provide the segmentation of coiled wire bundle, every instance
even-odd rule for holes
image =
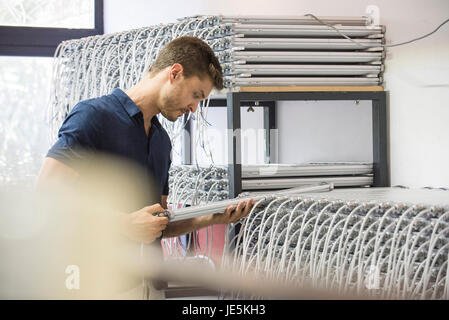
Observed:
[[[222,264],[241,274],[251,271],[260,272],[267,278],[288,282],[307,282],[322,288],[344,291],[353,290],[378,298],[427,299],[449,299],[448,259],[449,247],[449,206],[416,205],[394,202],[353,201],[329,199],[324,199],[317,197],[298,196],[268,198],[258,201],[248,216],[241,223],[241,230],[230,243],[234,246],[230,256],[225,257]],[[233,293],[233,298],[241,298],[238,293]]]
[[[204,168],[193,166],[173,166],[169,172],[169,179],[170,193],[168,198],[168,202],[176,206],[181,207],[188,205],[196,205],[228,199],[228,182],[227,169],[224,167],[219,167],[213,166]]]
[[[51,98],[49,113],[52,139],[56,139],[56,133],[65,117],[75,104],[82,100],[101,96],[109,93],[115,88],[127,89],[136,84],[147,71],[162,47],[173,39],[185,35],[196,36],[205,40],[213,38],[219,28],[208,25],[210,19],[188,19],[173,24],[159,25],[110,34],[66,41],[62,42],[58,47],[55,53]],[[172,123],[160,117],[162,123],[172,138],[178,135],[182,126],[182,121]],[[203,117],[196,117],[200,121]]]
[[[228,184],[227,169],[223,167],[210,166],[210,167],[201,167],[185,165],[183,166],[171,166],[169,173],[169,188],[170,192],[168,196],[167,201],[171,210],[191,206],[195,206],[228,199]],[[202,261],[213,267],[215,266],[213,261],[211,260],[214,234],[214,228],[211,226],[201,231],[205,238],[200,240],[200,231],[196,230],[187,236],[165,239],[162,240],[163,247],[170,259],[176,258],[184,260],[189,259],[194,255],[195,259]],[[204,239],[204,245],[201,247],[201,243]]]

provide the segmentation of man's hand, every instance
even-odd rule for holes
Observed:
[[[233,223],[248,215],[252,208],[254,204],[253,199],[249,199],[248,201],[240,201],[237,206],[233,205],[229,206],[223,213],[213,214],[213,224],[226,224]]]
[[[154,205],[145,207],[138,211],[128,214],[121,214],[120,219],[120,228],[125,235],[132,240],[149,244],[162,235],[162,231],[167,227],[168,222],[168,218],[155,216],[152,214],[159,213],[163,213],[164,209],[159,203]]]

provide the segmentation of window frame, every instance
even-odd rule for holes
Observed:
[[[57,46],[63,41],[96,35],[100,35],[104,33],[104,21],[103,0],[95,0],[94,7],[95,27],[91,29],[56,28],[36,27],[8,26],[0,26],[0,55],[15,56],[30,56],[53,57]]]

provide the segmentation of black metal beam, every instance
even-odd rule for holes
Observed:
[[[368,100],[381,99],[383,91],[337,91],[333,92],[325,91],[318,91],[316,92],[239,92],[233,93],[238,96],[238,97],[241,102],[252,101],[283,101],[306,100],[314,100],[318,101],[323,100]]]
[[[387,115],[386,92],[382,92],[379,98],[372,101],[372,115],[373,137],[373,166],[374,176],[373,187],[386,187],[390,186],[387,151],[388,153],[387,142]]]
[[[276,101],[270,101],[262,103],[264,108],[264,119],[265,141],[265,163],[274,163],[276,159],[276,155],[274,151],[276,141],[274,133],[276,128]]]
[[[95,5],[94,3],[95,9],[95,30],[97,33],[98,34],[104,34],[104,5],[103,0],[95,0]]]
[[[210,98],[209,105],[209,107],[226,107],[227,105],[227,99],[223,99],[219,98],[218,99],[214,98]]]
[[[235,93],[227,93],[227,108],[228,148],[228,166],[229,188],[229,198],[234,198],[240,194],[242,190],[241,185],[241,127],[240,104],[239,96]]]

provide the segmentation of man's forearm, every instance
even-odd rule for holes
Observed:
[[[79,178],[79,173],[72,168],[60,161],[50,157],[46,157],[45,159],[39,175],[35,184],[36,188],[39,189],[50,185],[55,182],[60,183],[60,182],[71,183],[75,181]]]
[[[213,224],[213,215],[209,215],[205,216],[199,217],[168,223],[167,227],[163,233],[164,238],[174,237],[186,234],[199,229],[209,226]]]

